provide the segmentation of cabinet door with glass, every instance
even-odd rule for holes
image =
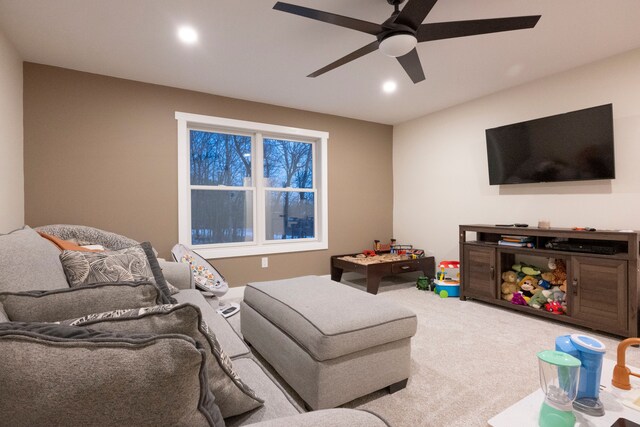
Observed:
[[[568,305],[569,313],[573,318],[592,323],[599,328],[624,335],[628,332],[627,260],[572,256],[568,288]]]
[[[464,245],[464,251],[462,277],[463,297],[475,297],[496,298],[497,293],[496,270],[496,252],[495,248],[470,245]]]

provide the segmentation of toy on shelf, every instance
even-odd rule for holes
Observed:
[[[520,305],[525,306],[528,304],[527,301],[521,292],[520,293],[519,291],[514,293],[510,302],[515,305]]]
[[[548,272],[534,265],[520,262],[513,264],[510,270],[502,272],[501,298],[517,305],[527,305],[535,309],[541,309],[557,315],[565,314],[567,310],[566,301],[566,279],[567,275],[565,261],[561,259],[549,258],[547,266]]]
[[[518,290],[517,280],[517,276],[516,272],[512,271],[504,271],[502,275],[503,282],[501,286],[501,292],[502,296],[501,297],[503,300],[510,301],[512,300],[513,296]]]
[[[434,280],[435,287],[435,291],[441,298],[456,297],[460,295],[460,265],[459,261],[441,261],[437,268],[440,268],[440,272],[436,273],[436,280]]]

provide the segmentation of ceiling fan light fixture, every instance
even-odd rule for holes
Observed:
[[[417,44],[417,39],[413,34],[405,33],[397,33],[389,36],[381,41],[378,48],[386,55],[392,57],[399,57],[405,55],[413,50]]]

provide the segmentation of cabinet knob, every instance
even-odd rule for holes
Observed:
[[[579,279],[575,278],[572,280],[573,294],[573,295],[577,295],[578,291],[578,280]]]
[[[495,269],[492,265],[490,268],[490,276],[491,280],[494,280],[495,278]]]

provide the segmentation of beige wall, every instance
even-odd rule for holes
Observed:
[[[458,259],[457,225],[467,223],[520,223],[536,224],[539,219],[548,218],[555,227],[591,226],[600,229],[640,229],[640,74],[640,49],[631,52],[492,95],[396,126],[394,130],[394,233],[396,238],[414,242],[433,251],[438,259]],[[616,179],[608,181],[587,181],[576,183],[549,183],[489,187],[485,138],[485,129],[516,122],[598,105],[613,102],[614,121]]]
[[[131,81],[29,63],[24,64],[24,98],[26,222],[32,226],[54,223],[85,224],[127,235],[137,240],[150,240],[163,256],[169,256],[169,250],[177,240],[177,124],[173,114],[178,111],[318,130],[329,132],[329,250],[269,256],[269,267],[262,270],[259,256],[216,260],[215,265],[234,286],[251,281],[272,279],[307,274],[328,274],[330,254],[359,251],[371,247],[373,238],[390,239],[392,229],[392,127],[378,124]]]
[[[0,30],[0,189],[0,233],[7,232],[22,226],[24,222],[24,185],[23,162],[23,81],[22,60],[15,49]]]

